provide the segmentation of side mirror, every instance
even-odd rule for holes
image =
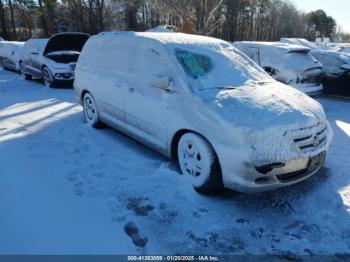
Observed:
[[[154,79],[156,80],[152,80],[150,84],[154,87],[157,88],[170,92],[173,92],[173,80],[169,79]]]

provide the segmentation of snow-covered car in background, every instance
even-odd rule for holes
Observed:
[[[0,62],[1,66],[5,69],[11,69],[9,70],[19,71],[20,69],[19,63],[21,55],[22,50],[25,43],[23,42],[7,41],[2,47],[0,51]]]
[[[334,49],[336,51],[345,53],[350,54],[350,44],[341,44],[337,45]]]
[[[187,34],[157,33],[109,32],[92,36],[85,45],[77,63],[74,85],[77,100],[82,104],[85,119],[92,127],[97,127],[103,122],[123,132],[156,150],[168,157],[178,160],[182,173],[186,175],[198,191],[207,193],[218,189],[222,184],[227,188],[233,189],[243,192],[253,192],[270,190],[300,182],[316,173],[323,165],[331,139],[332,132],[322,107],[318,102],[291,87],[275,81],[265,71],[227,42],[212,38]]]
[[[324,75],[323,76],[322,81],[324,88],[324,92],[328,94],[344,96],[350,96],[350,54],[327,50],[315,50],[310,53],[313,57],[323,64]]]
[[[316,43],[308,41],[307,39],[301,38],[282,38],[281,37],[280,42],[293,45],[297,45],[306,47],[310,49],[311,50],[319,50],[321,49]]]
[[[1,58],[3,53],[4,47],[7,45],[4,45],[8,42],[6,41],[0,41],[0,60]]]
[[[234,46],[240,50],[262,67],[275,79],[283,83],[291,86],[311,96],[313,96],[321,94],[323,89],[321,82],[322,72],[322,65],[311,56],[310,55],[310,49],[305,47],[276,42],[235,42]]]
[[[163,32],[167,33],[176,32],[176,28],[175,26],[167,25],[162,25],[155,27],[148,30],[145,32],[154,32],[165,33]]]
[[[76,62],[85,43],[90,36],[90,35],[82,33],[61,33],[53,36],[49,39],[29,39],[24,46],[20,62],[20,69],[23,77],[28,80],[35,76],[43,79],[46,86],[53,87],[58,83],[62,82],[71,83],[74,79],[74,73]]]

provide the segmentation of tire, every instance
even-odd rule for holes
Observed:
[[[183,174],[189,176],[192,184],[195,189],[200,193],[208,194],[219,190],[222,186],[222,178],[220,166],[218,159],[215,152],[209,142],[201,136],[193,133],[185,133],[180,139],[178,145],[178,159],[180,168]]]
[[[44,83],[47,87],[53,88],[56,87],[57,84],[52,75],[49,69],[45,66],[42,70],[42,75]]]
[[[20,62],[20,73],[23,79],[26,80],[31,80],[32,78],[32,76],[28,74],[27,74],[24,63],[22,62]]]
[[[94,99],[90,93],[86,93],[83,98],[83,113],[85,121],[91,126],[95,128],[99,128],[103,126],[102,122],[100,121],[99,116],[96,105]]]

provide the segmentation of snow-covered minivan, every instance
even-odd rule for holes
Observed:
[[[178,160],[182,173],[188,176],[194,187],[200,192],[211,192],[222,186],[244,192],[253,192],[270,190],[300,182],[316,173],[324,164],[332,133],[321,104],[299,91],[274,80],[265,71],[227,42],[207,37],[176,33],[153,33],[109,32],[92,36],[85,45],[77,63],[74,85],[77,100],[82,104],[84,116],[88,124],[96,128],[103,122],[123,132],[167,156]]]
[[[234,45],[267,71],[276,80],[291,86],[311,96],[321,95],[323,88],[321,83],[322,73],[322,65],[310,55],[310,49],[304,46],[292,45],[286,43],[276,42],[241,42],[235,42]]]
[[[82,33],[59,33],[48,39],[29,39],[24,46],[20,62],[20,70],[23,77],[27,80],[31,79],[33,77],[38,77],[43,79],[46,86],[53,87],[58,83],[63,82],[72,82],[74,78],[74,73],[76,62],[85,43],[90,36],[90,35]]]

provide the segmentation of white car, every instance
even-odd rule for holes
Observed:
[[[19,71],[20,69],[19,63],[22,50],[25,43],[24,42],[6,41],[8,42],[4,42],[4,43],[0,49],[0,62],[1,66],[5,69],[11,69],[9,70]]]
[[[74,73],[76,62],[78,59],[81,50],[90,35],[82,33],[61,33],[53,36],[49,39],[29,39],[24,46],[20,62],[20,68],[22,76],[27,80],[31,79],[33,77],[43,78],[45,86],[54,87],[59,83],[65,82],[66,83],[71,83],[74,79]]]
[[[221,186],[243,192],[255,192],[275,189],[302,181],[316,173],[323,165],[332,136],[332,132],[322,107],[319,103],[301,92],[274,80],[252,61],[227,42],[213,38],[177,33],[148,33],[112,32],[99,34],[90,38],[85,45],[77,63],[74,86],[77,99],[82,105],[85,118],[88,124],[96,128],[103,122],[127,134],[170,158],[178,160],[182,173],[188,176],[195,189],[206,193],[214,191]]]
[[[311,96],[321,95],[323,88],[321,83],[322,71],[322,65],[310,55],[310,48],[278,42],[235,42],[234,46],[239,49],[261,66],[275,79],[281,82],[291,86]]]

